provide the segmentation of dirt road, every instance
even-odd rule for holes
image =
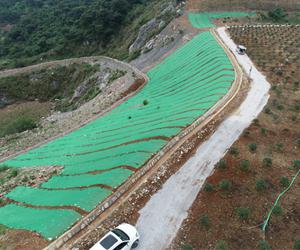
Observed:
[[[204,143],[199,147],[195,155],[186,162],[186,163],[176,174],[169,178],[160,191],[156,193],[140,211],[140,216],[136,226],[141,234],[141,243],[138,249],[157,250],[166,248],[174,238],[182,222],[187,216],[188,210],[191,206],[202,186],[206,178],[213,172],[215,164],[218,162],[230,147],[239,137],[242,133],[260,113],[267,102],[269,97],[268,93],[270,86],[266,79],[255,67],[251,60],[246,55],[242,56],[236,54],[235,50],[236,46],[226,33],[225,28],[220,28],[216,31],[225,43],[235,55],[238,61],[243,68],[245,72],[249,73],[251,68],[251,75],[252,81],[248,95],[240,107],[219,126],[214,134]]]

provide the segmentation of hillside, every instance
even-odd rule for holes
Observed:
[[[126,59],[129,55],[128,48],[134,41],[137,36],[140,27],[163,11],[171,1],[163,0],[152,0],[148,1],[140,0],[70,0],[63,1],[51,0],[11,0],[13,1],[0,0],[0,69],[7,68],[20,67],[34,63],[51,59],[59,59],[69,57],[95,55],[105,54],[117,58]],[[167,22],[171,20],[169,13],[165,13],[163,20]]]

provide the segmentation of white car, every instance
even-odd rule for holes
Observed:
[[[139,235],[135,227],[129,224],[125,223],[123,223],[108,233],[89,250],[128,250],[133,249],[137,247],[139,242]]]

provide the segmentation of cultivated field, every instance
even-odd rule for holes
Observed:
[[[268,11],[274,8],[279,7],[283,8],[289,11],[295,11],[300,10],[300,2],[297,0],[254,0],[250,1],[242,0],[189,0],[188,5],[189,9],[205,11],[226,11],[246,10],[244,9],[253,10],[263,10]]]
[[[24,229],[37,232],[47,239],[53,239],[60,235],[83,215],[90,211],[108,196],[130,176],[141,167],[171,139],[209,109],[227,93],[235,77],[233,66],[225,53],[214,38],[209,32],[204,32],[193,39],[183,47],[178,50],[149,72],[150,81],[141,92],[100,119],[96,120],[76,131],[1,164],[13,168],[25,168],[56,165],[63,166],[62,172],[37,188],[21,186],[6,194],[4,199],[10,203],[0,208],[0,224],[16,229]]]
[[[299,127],[300,93],[299,83],[300,79],[300,26],[245,26],[243,27],[231,27],[229,31],[235,42],[246,46],[250,57],[257,65],[259,69],[267,75],[268,81],[272,84],[269,101],[264,110],[238,141],[234,144],[225,157],[219,163],[215,172],[207,181],[190,211],[188,218],[184,223],[172,249],[269,249],[282,249],[286,250],[299,249],[300,245],[300,206],[299,195],[300,175],[296,180],[291,188],[279,201],[273,212],[265,233],[262,230],[262,225],[279,194],[288,187],[292,179],[299,170],[300,166],[300,131]]]

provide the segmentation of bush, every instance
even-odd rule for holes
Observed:
[[[282,187],[286,187],[285,188],[289,186],[290,182],[288,178],[286,177],[281,177],[280,179],[280,183]]]
[[[143,103],[144,107],[145,106],[149,104],[149,101],[148,100],[144,100]]]
[[[203,214],[200,218],[200,222],[201,226],[205,227],[207,229],[209,228],[210,224],[209,218],[207,214]]]
[[[266,135],[267,133],[267,129],[265,128],[261,128],[260,130],[262,135]]]
[[[193,247],[192,246],[188,244],[184,244],[181,248],[181,250],[193,250]]]
[[[259,242],[259,246],[260,250],[271,250],[271,248],[267,241],[262,240],[262,241]]]
[[[9,167],[5,165],[1,166],[0,167],[0,173],[5,171],[9,169]]]
[[[232,185],[232,183],[228,180],[224,179],[226,180],[222,180],[219,184],[220,189],[223,190],[227,190],[231,189]]]
[[[206,183],[205,182],[204,189],[206,192],[210,192],[214,190],[214,188],[212,184],[210,183]]]
[[[255,152],[257,149],[257,144],[255,143],[251,143],[248,145],[250,152],[254,153],[252,152]]]
[[[299,148],[300,146],[300,139],[299,139],[296,141],[296,144]]]
[[[241,160],[240,165],[241,170],[245,172],[247,172],[249,169],[250,164],[248,160]]]
[[[299,170],[300,168],[300,160],[294,160],[293,163],[293,167],[297,170]]]
[[[3,205],[7,204],[7,202],[1,198],[0,199],[0,206],[5,206]],[[0,247],[0,249],[1,249],[1,248]]]
[[[248,208],[242,207],[240,207],[236,209],[236,212],[239,217],[241,220],[245,220],[249,218],[250,213],[250,209]]]
[[[275,146],[276,150],[280,152],[281,152],[283,148],[283,144],[281,143],[276,143]]]
[[[262,179],[258,180],[256,182],[256,190],[258,191],[262,191],[267,189],[268,187],[268,185],[266,181]]]
[[[274,215],[278,215],[276,216],[281,215],[282,215],[283,211],[281,206],[280,205],[276,205],[273,210]]]
[[[226,160],[222,159],[217,163],[217,168],[222,169],[226,169],[227,168],[227,164]]]
[[[133,52],[129,54],[128,60],[129,62],[137,58],[141,55],[141,50],[137,50],[133,51]]]
[[[271,167],[272,165],[272,159],[270,158],[264,158],[263,161],[263,167]]]
[[[300,239],[296,239],[294,243],[294,250],[300,250]]]
[[[0,226],[0,236],[5,234],[7,229],[5,226],[1,225]]]
[[[240,155],[239,154],[239,150],[235,147],[232,147],[230,150],[230,154],[236,156]]]
[[[263,111],[267,114],[271,114],[272,112],[270,108],[267,108]]]
[[[16,169],[12,169],[11,174],[10,172],[9,178],[12,178],[17,176],[18,174],[18,170]]]
[[[217,250],[229,250],[229,248],[226,242],[222,240],[221,240],[217,242],[216,247]]]
[[[28,117],[20,117],[11,123],[2,134],[5,135],[15,134],[16,133],[20,133],[27,130],[31,130],[37,127],[37,125],[33,119]]]

